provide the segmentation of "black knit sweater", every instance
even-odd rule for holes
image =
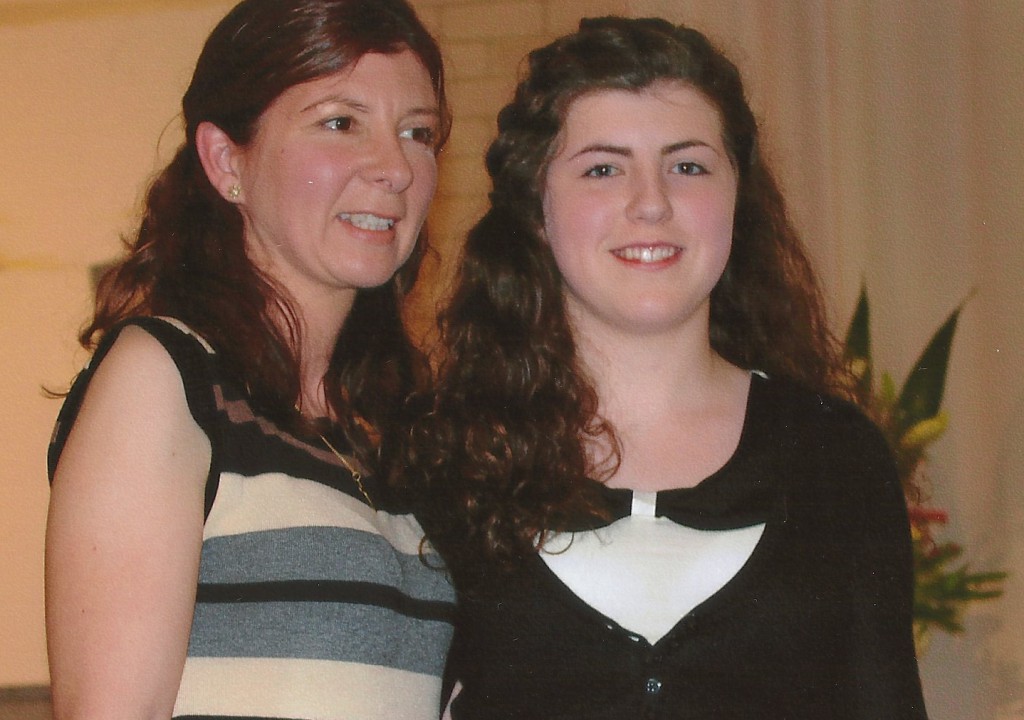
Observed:
[[[805,391],[787,382],[754,376],[743,433],[736,453],[725,466],[694,489],[667,492],[691,496],[708,514],[742,506],[745,515],[735,525],[750,524],[751,502],[767,528],[749,561],[726,586],[683,618],[674,629],[653,646],[581,602],[535,555],[513,574],[472,567],[472,573],[486,572],[487,581],[462,594],[449,673],[464,686],[452,709],[455,720],[650,718],[793,720],[905,720],[926,718],[911,632],[912,584],[911,553],[905,506],[889,450],[877,429],[852,405]],[[469,576],[470,568],[454,568],[457,584]],[[727,517],[709,520],[710,525],[729,526]]]

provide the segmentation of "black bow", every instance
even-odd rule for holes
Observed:
[[[731,530],[765,523],[780,510],[779,494],[775,483],[758,479],[739,481],[736,475],[726,476],[712,476],[696,487],[658,491],[656,498],[655,515],[695,529],[706,530]],[[563,531],[582,531],[596,529],[629,516],[632,511],[633,491],[628,489],[614,489],[602,486],[597,490],[607,515],[577,518],[567,523]]]

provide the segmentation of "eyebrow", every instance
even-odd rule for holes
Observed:
[[[629,147],[606,144],[596,143],[584,147],[569,159],[573,159],[589,153],[601,152],[626,157],[633,157],[633,151]],[[661,156],[668,156],[680,150],[696,147],[705,147],[717,152],[714,147],[705,142],[698,140],[686,140],[663,147],[661,151]]]
[[[439,119],[441,115],[440,109],[436,107],[422,107],[418,108],[412,108],[407,112],[406,116],[417,116],[424,115]]]
[[[369,108],[365,104],[358,101],[340,96],[334,96],[332,95],[315,101],[307,106],[301,109],[300,113],[306,113],[316,109],[324,105],[336,103],[343,105],[356,111],[367,111]]]
[[[341,96],[330,96],[314,102],[300,110],[300,114],[304,114],[327,104],[337,103],[357,112],[369,112],[371,107],[362,102]],[[415,116],[428,116],[439,118],[441,114],[439,108],[435,106],[411,107],[405,114],[406,117]]]

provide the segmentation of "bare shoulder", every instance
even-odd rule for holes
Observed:
[[[160,342],[139,327],[125,327],[92,373],[54,473],[47,526],[46,563],[47,635],[55,711],[62,716],[112,717],[115,706],[134,717],[169,716],[184,663],[194,604],[204,521],[204,495],[211,455],[209,440],[190,413],[183,382],[174,360]]]
[[[123,329],[97,369],[89,389],[89,394],[106,393],[121,394],[129,392],[142,392],[146,395],[171,392],[183,387],[179,372],[166,348],[154,337],[140,327],[128,326]]]
[[[139,327],[129,326],[123,329],[97,368],[91,379],[55,473],[56,484],[70,463],[80,469],[102,465],[108,476],[121,474],[114,469],[128,469],[125,464],[141,468],[156,466],[171,461],[176,470],[205,479],[210,451],[208,439],[191,415],[180,373],[169,353],[157,339]]]

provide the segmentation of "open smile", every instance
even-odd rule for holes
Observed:
[[[681,253],[683,248],[667,245],[658,245],[656,246],[634,246],[613,250],[612,254],[621,259],[632,262],[637,262],[645,264],[662,262],[671,258]]]
[[[351,224],[357,228],[365,230],[378,231],[383,231],[390,230],[395,224],[395,219],[382,217],[371,213],[341,213],[337,216],[342,220]]]

